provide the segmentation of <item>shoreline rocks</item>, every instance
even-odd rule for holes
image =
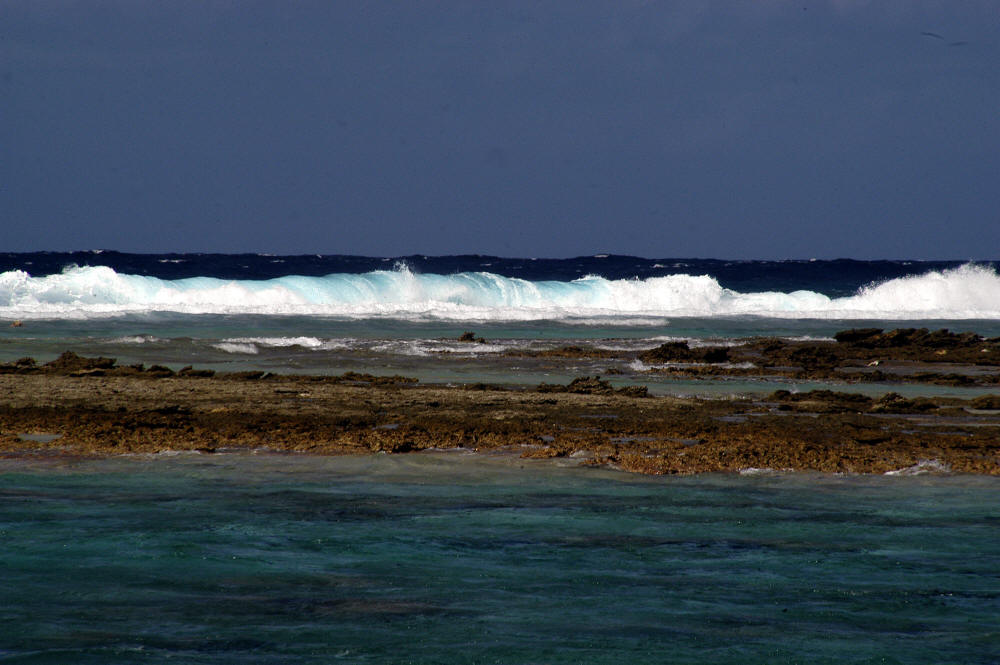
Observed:
[[[911,467],[932,458],[959,473],[1000,474],[1000,413],[978,408],[997,405],[992,399],[904,398],[891,394],[878,399],[827,390],[797,394],[779,391],[766,398],[713,400],[631,395],[598,378],[584,377],[553,390],[471,389],[421,385],[411,379],[357,375],[351,377],[267,376],[244,378],[173,375],[153,380],[144,372],[129,375],[34,373],[0,375],[0,456],[98,456],[185,450],[258,450],[315,454],[400,454],[430,449],[465,449],[483,452],[512,450],[527,456],[574,459],[579,463],[653,474],[735,472],[751,467],[826,472],[879,473]],[[41,432],[58,435],[47,442],[24,440],[21,435]]]
[[[316,454],[400,454],[428,449],[517,450],[530,457],[577,459],[581,463],[655,474],[739,471],[750,467],[827,472],[882,473],[934,460],[955,472],[1000,475],[1000,393],[967,400],[937,396],[908,398],[891,391],[878,398],[824,389],[795,394],[781,389],[764,398],[703,399],[650,396],[645,386],[614,387],[602,377],[581,376],[564,385],[543,383],[532,389],[482,384],[453,387],[423,385],[411,377],[348,372],[338,376],[283,375],[262,371],[220,373],[188,366],[176,371],[160,364],[119,366],[114,358],[84,357],[70,351],[43,365],[28,357],[0,365],[0,455],[110,455],[171,450],[268,450]],[[750,340],[733,346],[691,348],[686,342],[672,342],[642,351],[611,351],[577,344],[540,352],[553,360],[602,357],[661,364],[648,370],[680,376],[786,376],[840,381],[916,382],[985,386],[1000,385],[1000,341],[969,333],[905,329],[886,332],[875,328],[841,331],[833,341]],[[39,432],[58,435],[44,442],[30,436]]]

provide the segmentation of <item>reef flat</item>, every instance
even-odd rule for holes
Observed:
[[[799,393],[779,390],[767,396],[707,399],[649,395],[640,385],[616,388],[601,378],[583,377],[569,383],[517,387],[476,384],[452,386],[424,385],[408,377],[348,373],[337,376],[280,375],[263,372],[217,373],[189,368],[175,371],[163,366],[120,366],[111,358],[86,358],[70,353],[42,366],[27,358],[0,366],[0,455],[101,456],[190,450],[206,454],[242,450],[306,454],[401,454],[430,449],[462,449],[535,458],[565,458],[584,464],[655,474],[727,472],[763,469],[861,473],[944,471],[1000,475],[1000,395],[989,393],[970,399],[940,396],[905,398],[893,392],[877,397],[842,391],[819,390]],[[750,371],[725,365],[738,357],[775,358],[790,372],[836,372],[847,364],[862,373],[876,371],[875,361],[900,369],[934,362],[936,376],[966,376],[979,385],[993,385],[997,340],[914,332],[903,334],[847,330],[836,342],[770,345],[758,340],[742,349],[719,351],[698,368],[712,368],[711,361],[721,360],[715,371]],[[707,357],[713,350],[670,348],[648,351],[644,358],[697,353]],[[911,342],[933,343],[929,357]],[[761,375],[776,371],[763,363],[754,366]],[[917,371],[899,372],[900,381],[912,380]]]

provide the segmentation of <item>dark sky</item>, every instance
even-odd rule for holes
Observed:
[[[242,251],[384,255],[473,253],[558,257],[607,252],[655,257],[984,259],[1000,257],[1000,4],[995,0],[733,0],[518,2],[191,2],[7,0],[0,4],[0,250]]]

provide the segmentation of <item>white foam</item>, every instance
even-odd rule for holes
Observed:
[[[325,343],[319,339],[314,337],[259,337],[227,338],[222,342],[236,344],[246,344],[270,347],[289,347],[298,346],[311,349],[317,349],[325,347]]]
[[[403,355],[418,356],[422,357],[432,355],[423,346],[412,341],[390,341],[372,345],[370,351],[381,353],[387,353]]]
[[[724,288],[710,275],[674,275],[638,280],[610,280],[592,275],[569,282],[531,281],[482,272],[449,275],[415,274],[404,267],[361,274],[335,274],[322,277],[290,276],[266,280],[223,280],[205,277],[171,280],[117,273],[108,267],[71,267],[58,274],[35,278],[23,271],[0,273],[0,317],[16,319],[101,317],[157,311],[225,314],[318,315],[351,318],[401,318],[415,320],[502,321],[555,319],[570,323],[631,325],[662,324],[665,317],[723,317],[740,316],[805,319],[871,319],[894,320],[947,319],[1000,319],[1000,277],[993,269],[969,264],[955,269],[896,279],[862,288],[853,296],[835,299],[812,291],[742,293]],[[308,346],[311,342],[295,341],[288,345]]]
[[[213,348],[229,353],[254,355],[259,353],[259,349],[255,344],[227,342],[222,342],[217,344],[212,344]]]
[[[433,346],[433,350],[440,353],[448,353],[466,355],[495,354],[506,350],[511,347],[507,345],[488,343],[438,343]]]
[[[134,336],[125,336],[112,339],[110,342],[117,344],[142,344],[163,341],[159,338],[151,335],[136,335]]]
[[[424,357],[439,354],[450,354],[470,356],[475,355],[501,353],[512,345],[496,344],[468,343],[452,342],[440,340],[414,339],[412,340],[394,340],[377,343],[372,345],[370,350],[375,352]]]
[[[938,460],[934,459],[932,460],[921,460],[909,467],[886,472],[884,475],[891,476],[907,476],[922,475],[936,473],[951,473],[951,466]]]

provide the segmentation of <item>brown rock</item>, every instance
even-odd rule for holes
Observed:
[[[969,405],[976,409],[989,410],[1000,410],[1000,395],[994,394],[989,395],[984,395],[974,398]]]
[[[729,361],[729,349],[726,347],[707,347],[702,350],[701,359],[703,362],[710,363],[723,363]]]
[[[905,398],[894,392],[890,392],[885,395],[872,407],[871,412],[876,413],[922,413],[936,409],[937,405],[931,399],[919,397],[912,399]]]
[[[48,370],[62,373],[66,373],[100,369],[111,369],[116,363],[116,359],[102,357],[90,358],[82,357],[71,351],[65,351],[56,359],[44,365],[44,368]]]
[[[177,374],[184,377],[203,378],[209,378],[215,376],[215,370],[195,369],[189,365],[179,370]]]
[[[691,358],[691,351],[686,341],[680,341],[676,342],[667,342],[657,347],[643,352],[639,354],[639,359],[645,362],[666,362],[689,361]]]
[[[586,377],[579,377],[573,380],[566,388],[566,392],[580,394],[609,394],[615,391],[607,380],[602,380],[597,376],[592,378],[588,376]]]
[[[876,328],[863,328],[859,329],[852,329],[841,331],[835,334],[834,338],[838,343],[847,344],[858,344],[870,339],[882,333],[884,329]]]

